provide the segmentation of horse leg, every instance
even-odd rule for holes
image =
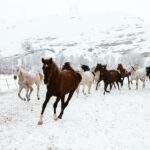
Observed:
[[[128,87],[130,90],[130,83],[129,76],[127,76],[128,80]]]
[[[100,81],[101,80],[99,80],[96,85],[96,90],[98,90],[99,85]]]
[[[58,117],[60,120],[62,117],[63,113],[65,109],[68,105],[70,100],[72,97],[75,90],[71,92],[70,92],[68,97],[65,103],[63,105],[62,103],[62,108],[61,112]]]
[[[28,87],[30,88],[30,92],[28,98],[29,96],[29,100],[30,100],[31,92],[32,94],[33,90],[32,86]]]
[[[57,96],[56,100],[53,106],[54,110],[54,120],[57,120],[57,116],[56,111],[57,105],[60,99],[60,98],[61,97]]]
[[[118,90],[120,90],[119,84],[117,80],[116,83],[118,87]]]
[[[39,85],[37,85],[37,99],[40,100],[39,93]]]
[[[104,96],[106,91],[107,92],[109,93],[111,91],[107,91],[108,82],[107,84],[105,81],[104,88],[104,94],[103,92]]]
[[[29,87],[26,87],[26,97],[28,101],[30,100],[29,96],[28,92],[29,94]]]
[[[110,82],[110,92],[112,88],[112,84]]]
[[[138,78],[136,81],[136,90],[138,90]]]
[[[43,115],[47,104],[49,100],[52,95],[50,95],[47,91],[46,96],[46,97],[42,107],[42,109],[39,121],[38,120],[38,125],[42,125],[43,123]]]
[[[19,86],[18,96],[20,99],[25,101],[26,99],[21,96],[21,92],[23,88],[24,87]]]
[[[65,100],[65,96],[64,95],[61,99],[61,111],[58,117],[60,120],[62,117],[65,105],[64,98]]]
[[[145,79],[143,79],[143,88],[145,88]]]
[[[83,88],[82,91],[85,96],[86,94],[84,88],[85,90],[85,84],[83,84]]]
[[[116,88],[115,81],[113,84],[115,89]]]
[[[90,93],[92,84],[91,82],[88,86],[88,94],[91,94],[91,91]]]

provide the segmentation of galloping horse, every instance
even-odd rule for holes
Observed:
[[[130,82],[132,82],[134,80],[136,80],[136,89],[138,89],[138,80],[140,79],[143,83],[143,89],[145,87],[146,73],[146,69],[144,68],[139,69],[133,66],[132,65],[130,69],[131,73],[131,81]],[[130,87],[129,85],[129,89],[132,89]]]
[[[30,100],[30,96],[33,90],[32,85],[35,84],[36,84],[37,88],[37,97],[38,101],[40,99],[39,94],[39,87],[43,79],[43,75],[41,73],[33,72],[30,71],[30,72],[25,71],[23,68],[19,67],[18,66],[15,72],[14,79],[17,79],[17,75],[19,79],[18,80],[19,90],[18,95],[21,100],[27,100],[21,96],[21,92],[24,87],[26,90],[26,97],[28,101]],[[30,93],[29,91],[30,89]]]
[[[47,88],[46,97],[44,102],[42,108],[40,119],[38,122],[39,125],[43,124],[43,115],[47,104],[52,96],[56,96],[57,97],[55,102],[53,106],[54,110],[54,119],[57,120],[58,118],[61,119],[63,115],[64,110],[67,106],[74,93],[75,90],[77,89],[82,77],[81,76],[79,73],[76,73],[72,71],[61,71],[55,63],[52,58],[48,59],[46,59],[42,58],[43,68],[44,78],[44,82],[47,86]],[[57,118],[56,111],[57,105],[60,100],[61,98],[61,111],[58,117]],[[66,101],[65,100],[65,96],[66,94],[70,94],[69,95]]]
[[[127,77],[128,81],[128,88],[130,83],[129,77],[131,74],[131,72],[128,72],[125,68],[124,69],[122,64],[118,64],[117,70],[118,70],[121,76],[121,79],[122,77],[124,82],[124,78]]]
[[[122,87],[123,83],[123,80],[122,82],[121,77],[119,73],[117,72],[119,71],[113,70],[107,70],[106,65],[97,64],[96,68],[95,69],[95,73],[98,69],[100,72],[100,74],[99,83],[102,79],[104,82],[104,95],[106,91],[107,92],[110,92],[108,91],[107,91],[107,87],[109,83],[110,85],[110,91],[112,87],[112,83],[113,85],[115,81],[116,82],[119,90],[119,86],[118,82],[120,82]]]
[[[91,88],[94,81],[94,75],[90,70],[89,66],[85,65],[81,65],[80,71],[79,71],[82,76],[82,80],[80,84],[80,85],[84,86],[83,87],[82,91],[85,96],[86,94],[86,93],[84,89],[85,89],[85,86],[89,87],[88,88],[88,94],[92,93],[91,92]]]

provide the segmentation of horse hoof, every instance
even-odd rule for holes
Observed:
[[[38,100],[40,100],[40,97],[38,97]]]
[[[30,101],[30,98],[27,100]]]
[[[43,123],[43,121],[39,121],[38,124],[38,125],[42,125]]]
[[[26,98],[22,99],[25,101],[26,101]]]

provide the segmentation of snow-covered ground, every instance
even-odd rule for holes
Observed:
[[[18,85],[16,80],[14,80],[13,75],[0,75],[0,93],[7,92],[7,91],[11,91],[17,88]]]
[[[46,89],[43,84],[40,91],[41,100],[36,100],[36,87],[34,91],[30,102],[21,101],[17,95],[17,90],[3,94],[0,98],[0,150],[150,150],[150,134],[149,130],[150,126],[150,99],[149,101],[150,93],[150,82],[146,81],[146,89],[142,89],[142,84],[139,85],[139,90],[135,90],[135,84],[132,85],[132,90],[128,90],[126,83],[120,92],[116,89],[112,89],[110,94],[103,95],[103,83],[98,91],[95,91],[95,86],[93,86],[91,95],[85,96],[80,92],[78,99],[75,93],[64,113],[63,120],[53,121],[53,105],[55,98],[53,97],[48,104],[44,116],[44,124],[41,126],[37,125],[39,118],[43,101],[44,101]],[[57,113],[60,109],[60,103],[58,106]]]

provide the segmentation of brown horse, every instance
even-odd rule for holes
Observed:
[[[129,77],[131,74],[131,72],[129,72],[124,68],[122,64],[118,64],[117,70],[118,70],[121,75],[121,77],[123,80],[124,82],[124,78],[127,77],[128,81],[128,88],[130,83]]]
[[[42,58],[43,68],[44,78],[44,82],[47,86],[47,91],[45,100],[43,104],[41,114],[40,119],[38,123],[39,125],[43,124],[43,117],[44,111],[49,100],[52,96],[56,96],[57,97],[55,102],[53,106],[54,110],[54,117],[55,121],[57,119],[56,112],[57,105],[60,100],[61,100],[61,111],[58,117],[60,119],[61,119],[64,111],[73,95],[75,90],[77,89],[79,84],[81,80],[81,75],[72,71],[60,71],[57,66],[52,59],[53,58],[47,59]],[[65,102],[65,95],[68,94],[69,94],[67,99]]]
[[[99,77],[96,84],[96,90],[98,90],[99,83],[103,80],[104,80],[103,77],[103,75],[100,76],[100,73],[99,73]],[[101,64],[97,64],[97,65],[94,70],[94,73],[97,73],[99,71],[100,72],[101,68],[102,70],[102,65]],[[112,83],[114,86],[116,89],[115,83]],[[111,84],[110,86],[110,91],[111,89]],[[113,71],[115,70],[110,70]]]
[[[95,71],[100,70],[100,80],[99,78],[100,82],[102,79],[104,82],[104,95],[106,91],[107,92],[111,92],[109,91],[107,91],[108,84],[110,84],[110,89],[111,91],[112,85],[113,84],[116,82],[119,90],[119,82],[120,82],[122,87],[123,83],[123,80],[122,82],[121,77],[119,73],[117,72],[119,71],[113,70],[107,70],[106,65],[97,64],[96,69],[95,67]]]
[[[70,70],[75,72],[73,68],[71,66],[70,62],[65,62],[63,66],[62,65],[62,70]]]

